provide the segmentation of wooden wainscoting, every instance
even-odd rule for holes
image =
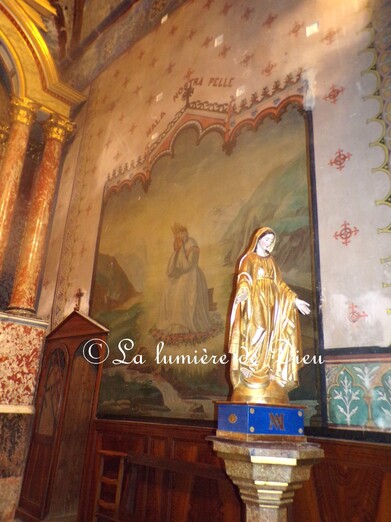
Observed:
[[[236,490],[227,477],[222,463],[213,452],[212,445],[206,438],[216,433],[210,428],[125,421],[96,420],[94,425],[83,483],[79,512],[79,522],[95,522],[93,514],[99,469],[99,452],[103,450],[128,453],[129,457],[126,465],[121,495],[119,520],[125,522],[245,522],[244,511]],[[333,439],[311,438],[310,442],[319,443],[325,452],[325,458],[313,468],[311,478],[296,494],[294,503],[289,513],[289,522],[391,522],[391,447],[384,444],[373,444]]]
[[[303,488],[296,492],[292,511],[294,522],[391,522],[391,445],[385,444],[377,444],[337,439],[309,438],[309,442],[316,442],[324,449],[325,458],[312,469],[310,481],[304,484]]]
[[[214,430],[208,428],[146,423],[99,420],[95,422],[95,432],[92,441],[92,446],[84,480],[79,513],[79,522],[93,522],[95,495],[99,473],[99,451],[106,450],[125,452],[129,453],[124,476],[120,507],[120,521],[155,522],[238,522],[243,520],[241,503],[235,488],[225,474],[223,464],[213,452],[212,445],[205,438],[215,434]]]

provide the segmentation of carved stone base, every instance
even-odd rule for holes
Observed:
[[[239,490],[242,500],[246,506],[247,522],[287,522],[287,506],[293,502],[294,494],[310,476],[311,466],[324,456],[323,451],[318,445],[306,442],[244,442],[226,438],[212,437],[214,451],[224,460],[226,472]]]
[[[30,431],[32,418],[32,414],[11,413],[7,412],[3,414],[2,410],[13,410],[17,412],[24,408],[12,407],[6,408],[0,405],[0,520],[3,522],[9,522],[13,521],[22,482],[22,476]]]

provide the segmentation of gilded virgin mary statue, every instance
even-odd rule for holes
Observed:
[[[240,260],[235,293],[230,322],[229,349],[231,356],[230,378],[233,388],[231,401],[256,403],[285,404],[289,402],[288,392],[298,386],[298,372],[302,358],[300,328],[298,311],[305,315],[310,313],[309,304],[298,298],[282,279],[281,272],[271,254],[276,240],[275,232],[267,226],[257,230],[246,253]]]

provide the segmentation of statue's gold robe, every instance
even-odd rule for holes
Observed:
[[[243,257],[240,263],[234,302],[231,315],[229,350],[231,354],[231,381],[234,389],[239,386],[253,389],[262,388],[274,381],[287,391],[298,385],[298,371],[302,356],[300,329],[298,313],[295,303],[297,296],[283,281],[280,270],[272,256],[261,257],[253,251]],[[247,298],[239,303],[238,295],[247,290]]]

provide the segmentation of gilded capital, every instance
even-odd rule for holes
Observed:
[[[59,141],[60,143],[64,143],[69,135],[73,130],[75,128],[75,124],[67,119],[53,113],[43,124],[46,139],[53,139]]]
[[[7,140],[9,135],[9,126],[5,124],[1,123],[0,124],[0,145],[4,144]]]
[[[31,100],[27,98],[21,98],[13,97],[11,101],[11,106],[10,110],[11,114],[11,120],[13,121],[22,123],[28,126],[31,126],[36,116],[37,111],[39,107],[36,103]]]

